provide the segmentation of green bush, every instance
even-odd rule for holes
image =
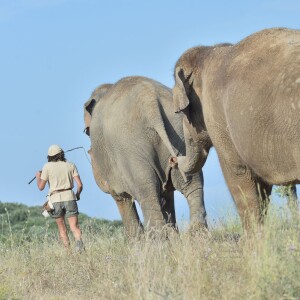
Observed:
[[[46,235],[52,236],[57,235],[57,227],[54,220],[50,218],[45,218],[41,213],[42,210],[40,206],[27,206],[23,204],[13,203],[4,203],[0,202],[0,242],[5,243],[21,244],[25,241],[30,241],[34,238],[36,240],[44,240]],[[104,230],[109,230],[111,233],[122,226],[122,221],[111,221],[95,218],[91,218],[86,215],[81,213],[79,216],[79,224],[84,230],[94,234],[99,233]]]

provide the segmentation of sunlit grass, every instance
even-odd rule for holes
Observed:
[[[173,236],[167,241],[149,239],[145,238],[139,241],[128,241],[124,236],[122,228],[113,229],[108,225],[103,225],[100,231],[94,230],[93,224],[84,223],[83,229],[86,252],[80,255],[74,251],[66,251],[58,242],[55,234],[45,235],[43,239],[37,237],[30,240],[14,239],[18,236],[12,230],[10,238],[0,245],[0,299],[300,299],[300,219],[291,218],[288,210],[271,207],[264,229],[260,233],[250,237],[243,236],[238,218],[223,220],[217,224],[212,224],[208,234],[189,235],[185,230],[178,236]]]

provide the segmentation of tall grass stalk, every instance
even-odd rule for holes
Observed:
[[[5,210],[7,218],[7,221],[9,230],[10,240],[10,246],[13,247],[14,245],[14,240],[12,230],[10,219],[9,213],[6,207]]]
[[[198,234],[191,236],[186,230],[177,236],[171,236],[168,241],[148,238],[137,241],[128,241],[124,236],[122,228],[112,231],[108,224],[96,233],[91,224],[87,224],[82,228],[86,250],[82,255],[72,251],[66,251],[57,240],[56,235],[50,235],[43,239],[37,238],[20,242],[14,241],[14,249],[5,243],[0,245],[0,300],[2,294],[8,299],[300,299],[300,218],[292,219],[284,209],[271,208],[264,227],[259,234],[248,237],[243,236],[237,219],[212,226],[209,234]]]

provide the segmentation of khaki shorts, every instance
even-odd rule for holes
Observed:
[[[56,219],[62,216],[70,217],[79,214],[78,210],[78,206],[76,201],[74,200],[70,200],[72,201],[56,202],[53,203],[54,209],[50,214],[52,218]]]

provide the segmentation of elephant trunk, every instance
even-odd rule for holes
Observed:
[[[204,201],[203,184],[203,175],[201,170],[201,172],[193,174],[192,180],[187,183],[182,190],[182,191],[188,202],[190,211],[190,224],[191,230],[200,230],[204,228],[207,228],[206,213]]]
[[[194,129],[185,116],[183,122],[183,126],[184,136],[186,147],[186,155],[177,157],[177,162],[179,170],[186,175],[198,172],[201,170],[207,158],[209,149],[211,145],[210,139],[206,131],[202,131],[199,133],[197,133],[195,127]]]

